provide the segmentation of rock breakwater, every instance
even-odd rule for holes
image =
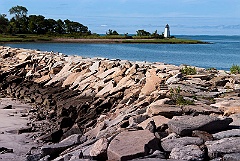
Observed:
[[[0,87],[2,95],[20,99],[33,104],[32,108],[29,112],[31,119],[29,125],[37,132],[31,137],[36,140],[49,143],[41,147],[40,153],[29,153],[26,158],[30,160],[103,160],[152,160],[156,159],[163,160],[169,159],[176,160],[203,160],[237,158],[240,152],[240,136],[237,131],[240,127],[240,75],[232,75],[223,71],[211,70],[195,67],[196,73],[188,75],[182,72],[183,66],[177,66],[160,63],[134,62],[123,60],[111,60],[100,58],[85,58],[78,56],[68,56],[56,53],[25,49],[19,49],[1,46],[0,51]]]

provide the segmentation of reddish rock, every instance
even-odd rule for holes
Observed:
[[[167,98],[164,99],[162,99],[157,101],[150,104],[147,110],[147,114],[151,116],[156,115],[161,115],[166,117],[171,118],[174,116],[178,116],[182,114],[182,109],[178,107],[169,105],[167,103],[171,100]]]
[[[140,130],[138,131],[126,131],[121,133],[114,138],[111,142],[109,146],[107,152],[109,161],[110,160],[119,160],[123,161],[124,160],[128,160],[136,158],[141,157],[148,154],[151,151],[159,150],[159,140],[155,138],[154,134],[152,133],[148,130]]]
[[[156,128],[157,128],[163,125],[163,124],[167,124],[170,119],[167,118],[163,116],[159,115],[158,116],[154,116],[150,118],[148,118],[148,119],[144,121],[139,124],[138,125],[138,126],[143,128],[144,129],[145,129],[148,123],[152,120],[155,122]]]
[[[90,152],[90,156],[91,156],[97,159],[98,160],[106,160],[107,158],[107,154],[108,140],[106,138],[102,138],[100,139],[96,142],[95,143],[91,149]]]

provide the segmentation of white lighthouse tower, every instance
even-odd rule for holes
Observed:
[[[164,37],[167,38],[171,37],[170,36],[170,29],[168,23],[165,27],[164,33]]]

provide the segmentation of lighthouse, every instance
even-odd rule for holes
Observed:
[[[167,38],[171,37],[170,36],[170,29],[168,23],[165,27],[164,33],[164,37]]]

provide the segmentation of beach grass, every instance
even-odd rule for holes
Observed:
[[[4,43],[11,42],[29,42],[44,41],[51,41],[52,39],[51,37],[43,35],[27,34],[11,35],[5,35],[1,34],[0,37],[0,42]]]

